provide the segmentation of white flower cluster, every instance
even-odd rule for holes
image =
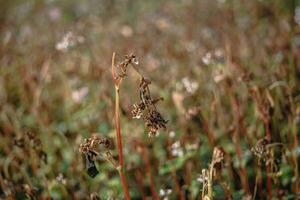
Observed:
[[[172,193],[172,190],[170,189],[160,189],[160,192],[159,193],[162,198],[163,196],[163,200],[168,200],[168,197],[166,197]]]
[[[215,50],[211,52],[207,52],[202,58],[202,62],[206,65],[214,64],[220,62],[224,59],[224,53],[223,49],[219,48],[215,49]]]
[[[83,87],[81,88],[80,88],[76,90],[72,91],[72,98],[76,103],[80,103],[83,99],[86,95],[87,97],[87,95],[89,91],[88,87]]]
[[[197,178],[197,181],[204,184],[207,183],[208,179],[208,170],[206,169],[202,169],[202,174],[199,174]]]
[[[179,157],[183,156],[184,152],[183,154],[183,150],[181,146],[180,141],[178,141],[174,142],[171,146],[171,152],[172,156]]]
[[[192,94],[197,90],[199,86],[198,82],[192,80],[187,77],[184,77],[181,82],[182,82],[183,85],[187,92]]]
[[[65,177],[64,177],[62,173],[58,173],[60,174],[56,177],[56,181],[65,185],[66,183],[67,182]]]
[[[209,65],[212,61],[212,54],[209,52],[205,54],[202,58],[202,62],[207,65]]]
[[[77,36],[73,33],[71,32],[67,32],[69,33],[65,34],[61,41],[58,42],[55,47],[58,51],[61,51],[66,52],[68,49],[84,42],[85,40],[83,36]]]

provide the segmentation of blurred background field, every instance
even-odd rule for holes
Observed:
[[[138,77],[130,68],[121,88],[121,120],[126,173],[132,199],[151,199],[156,192],[161,199],[201,199],[202,181],[201,172],[211,163],[214,146],[222,147],[225,153],[223,166],[213,184],[214,199],[266,199],[270,197],[267,191],[267,175],[271,181],[273,199],[298,199],[300,190],[299,176],[300,92],[300,2],[296,0],[186,0],[182,1],[84,0],[0,0],[0,173],[0,199],[97,199],[123,199],[123,194],[118,174],[111,164],[99,157],[96,164],[100,172],[93,180],[86,174],[84,158],[78,151],[79,144],[94,133],[116,139],[114,125],[114,88],[110,70],[112,53],[117,52],[117,60],[121,61],[126,54],[134,53],[139,61],[138,68],[153,82],[150,86],[153,96],[160,96],[164,98],[157,108],[168,121],[167,130],[160,130],[158,137],[149,138],[142,121],[132,119],[132,106],[139,98]],[[272,152],[272,156],[261,162],[251,150],[259,140],[269,135],[272,143],[281,143]],[[273,166],[268,172],[265,162]],[[117,157],[117,150],[112,152]]]

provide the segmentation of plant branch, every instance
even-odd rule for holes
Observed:
[[[119,166],[117,169],[119,173],[124,194],[124,196],[126,200],[130,200],[131,199],[129,194],[127,180],[126,182],[126,177],[123,170],[124,163],[123,154],[122,142],[120,126],[120,108],[119,101],[120,103],[119,96],[119,88],[121,81],[121,79],[116,79],[116,76],[114,68],[115,53],[113,53],[112,60],[112,74],[115,85],[115,125],[117,137],[117,147],[119,159]]]

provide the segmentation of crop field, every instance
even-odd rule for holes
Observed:
[[[295,0],[176,0],[170,1],[92,0],[0,0],[0,199],[75,199],[190,200],[295,200],[300,199],[300,2]]]

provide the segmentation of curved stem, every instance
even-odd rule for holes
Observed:
[[[121,181],[122,187],[124,194],[124,196],[126,200],[130,200],[131,199],[129,194],[128,185],[126,179],[126,177],[123,170],[124,163],[123,154],[122,142],[120,124],[120,107],[119,102],[120,104],[119,95],[119,87],[120,81],[117,81],[115,78],[114,63],[115,53],[113,53],[112,62],[112,73],[115,84],[115,124],[117,139],[117,147],[119,159],[119,166],[117,170],[118,170]]]

